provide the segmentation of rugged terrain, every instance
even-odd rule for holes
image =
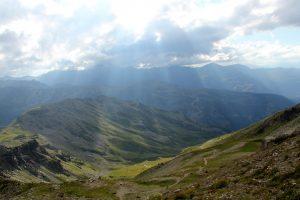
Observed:
[[[139,85],[145,81],[156,82],[163,82],[188,89],[197,89],[204,88],[235,91],[242,92],[269,93],[280,94],[292,99],[298,99],[300,96],[300,92],[298,86],[300,83],[299,78],[300,70],[296,68],[256,68],[252,69],[246,66],[237,64],[235,65],[222,66],[215,63],[211,63],[201,67],[187,67],[178,65],[174,66],[161,67],[143,68],[103,66],[96,66],[87,70],[79,71],[75,70],[71,71],[58,71],[50,72],[38,78],[38,80],[49,85],[64,84],[82,85],[121,86]]]
[[[220,128],[224,132],[236,130],[249,125],[277,111],[292,105],[292,101],[282,96],[273,94],[260,94],[241,92],[224,91],[211,89],[186,89],[163,82],[152,82],[146,81],[136,85],[112,87],[99,86],[95,85],[83,86],[76,86],[64,85],[48,86],[36,81],[30,81],[10,80],[0,81],[0,126],[6,126],[19,116],[24,112],[35,107],[72,98],[96,98],[103,95],[111,96],[125,100],[130,100],[139,103],[165,110],[179,112],[197,123]]]
[[[152,108],[136,103],[123,101],[103,96],[95,99],[73,99],[65,100],[61,102],[38,107],[26,112],[18,118],[8,127],[4,129],[0,135],[0,143],[8,147],[17,147],[34,139],[48,151],[54,155],[61,153],[77,158],[86,163],[92,164],[96,168],[103,174],[108,169],[120,164],[127,164],[140,162],[148,159],[152,160],[162,156],[169,156],[174,155],[179,152],[182,148],[199,143],[215,136],[221,132],[218,129],[208,128],[196,124],[181,114]]]
[[[126,171],[130,166],[125,167],[123,178],[111,178],[107,177],[56,184],[29,184],[6,180],[1,181],[1,198],[22,199],[42,198],[47,199],[219,199],[300,199],[299,181],[300,163],[299,158],[300,150],[299,146],[300,142],[300,105],[297,105],[267,118],[262,121],[242,130],[210,140],[202,144],[185,149],[182,153],[171,159],[159,161],[151,168],[142,172],[134,178],[126,178]]]
[[[267,116],[287,107],[293,105],[289,100],[278,95],[270,94],[260,94],[244,92],[237,92],[224,90],[204,89],[184,89],[177,86],[168,84],[161,82],[143,82],[142,84],[127,86],[129,87],[123,87],[103,89],[104,93],[107,95],[127,100],[138,102],[161,109],[180,112],[195,122],[208,126],[217,127],[226,132],[230,132],[245,127],[262,119]]]
[[[172,181],[176,184],[170,186],[167,192],[163,194],[163,198],[172,199],[180,198],[211,199],[220,198],[235,199],[246,198],[253,199],[260,198],[261,194],[266,199],[278,198],[297,199],[299,196],[299,172],[300,162],[299,158],[300,150],[299,146],[300,142],[299,138],[300,132],[300,105],[296,106],[279,113],[245,129],[209,141],[201,145],[185,149],[182,154],[167,162],[150,169],[137,176],[137,180],[158,181]]]

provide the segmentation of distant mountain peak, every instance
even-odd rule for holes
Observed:
[[[212,69],[212,68],[216,69],[223,68],[241,69],[248,69],[246,70],[251,69],[248,66],[240,64],[236,63],[238,64],[225,65],[221,65],[213,62],[202,66],[201,68],[208,68]]]
[[[237,69],[244,69],[249,70],[250,68],[248,66],[240,64],[231,64],[233,65],[229,65],[225,66],[225,67]]]
[[[216,63],[213,62],[202,66],[201,68],[216,68],[225,67]]]

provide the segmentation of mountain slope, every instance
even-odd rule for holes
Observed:
[[[300,189],[299,184],[300,180],[299,149],[300,138],[298,133],[298,136],[292,135],[286,138],[282,138],[277,141],[270,142],[268,147],[256,153],[245,157],[221,164],[217,171],[203,171],[199,170],[197,174],[189,175],[179,183],[183,187],[180,189],[172,189],[163,194],[162,199],[172,199],[185,198],[187,199],[195,197],[202,199],[217,199],[221,198],[234,199],[299,199],[300,195]]]
[[[146,200],[171,199],[251,199],[299,199],[300,167],[299,155],[300,151],[300,105],[297,105],[267,118],[245,129],[213,139],[202,144],[185,149],[182,153],[169,161],[157,162],[156,166],[142,173],[133,179],[110,179],[104,178],[75,181],[59,184],[27,184],[5,180],[0,176],[0,198],[25,199],[121,199],[127,200],[140,199]]]
[[[149,182],[158,182],[167,181],[173,183],[169,187],[169,191],[163,195],[163,199],[190,198],[196,196],[201,199],[206,198],[212,199],[224,197],[237,199],[246,197],[250,199],[254,199],[261,195],[265,198],[271,198],[275,193],[277,198],[285,198],[289,197],[292,199],[299,197],[299,170],[300,165],[299,161],[300,129],[300,104],[278,113],[262,121],[247,128],[209,141],[201,145],[188,148],[175,158],[165,163],[156,166],[144,172],[137,177],[137,180]]]
[[[3,84],[0,88],[0,127],[10,123],[22,113],[36,106],[61,101],[68,98],[92,98],[100,96],[102,94],[119,98],[126,100],[130,100],[161,109],[166,110],[179,112],[190,118],[195,122],[204,124],[219,128],[226,132],[239,129],[257,121],[270,114],[291,105],[291,101],[281,96],[268,94],[260,94],[242,93],[222,90],[202,89],[191,90],[160,82],[141,82],[141,84],[124,87],[73,86],[60,86],[50,87],[35,81],[15,81],[11,80],[2,82]]]
[[[255,92],[268,92],[267,88],[257,79],[249,75],[249,71],[247,67],[225,67],[212,63],[200,68],[195,68],[180,66],[174,66],[154,68],[147,69],[127,68],[104,66],[94,68],[82,71],[55,71],[41,76],[38,80],[49,85],[62,84],[87,85],[125,86],[127,86],[145,81],[155,81],[164,82],[185,88],[192,89],[204,88],[223,89],[238,91]]]
[[[201,127],[178,113],[164,111],[147,107],[141,104],[121,101],[103,96],[95,99],[71,99],[56,103],[35,108],[25,113],[21,116],[11,125],[0,134],[0,143],[9,146],[16,146],[34,138],[47,149],[59,151],[60,150],[84,161],[95,164],[104,172],[107,167],[111,167],[115,164],[128,163],[132,163],[148,159],[152,159],[162,156],[168,156],[173,155],[185,147],[208,139],[216,135],[219,131],[209,128]]]
[[[51,87],[47,86],[36,81],[26,81],[6,80],[0,81],[0,127],[8,125],[10,123],[22,113],[36,106],[44,104],[56,102],[69,98],[75,98],[96,97],[101,94],[99,87],[96,88],[92,87],[67,87],[69,86]]]
[[[260,69],[251,69],[242,65],[235,65],[223,66],[212,63],[201,67],[195,68],[180,66],[161,67],[148,69],[126,68],[110,66],[99,66],[91,69],[80,71],[57,71],[46,74],[38,78],[41,82],[51,85],[61,84],[111,86],[128,86],[136,84],[137,85],[145,81],[154,82],[163,82],[184,88],[191,89],[208,88],[212,89],[229,90],[241,92],[269,93],[273,93],[287,96],[289,98],[296,99],[300,97],[300,93],[297,87],[299,85],[300,75],[300,70],[296,68],[292,69],[278,68],[274,69],[270,68]]]
[[[293,99],[295,99],[295,101],[299,102],[300,96],[299,88],[300,82],[300,70],[296,68],[278,68],[268,69],[265,68],[261,69],[257,69],[253,70],[252,75],[253,76],[254,76],[262,82],[266,87],[271,89],[271,92],[284,95]]]
[[[243,92],[269,93],[273,91],[264,85],[263,82],[256,77],[252,75],[252,70],[246,66],[240,65],[234,65],[224,66],[212,63],[211,63],[195,70],[197,72],[199,79],[203,85],[204,88],[218,89],[222,89]]]
[[[113,96],[123,99],[134,101],[158,108],[171,111],[177,111],[183,114],[195,122],[219,128],[226,132],[240,129],[260,120],[269,115],[279,110],[286,108],[292,104],[291,101],[281,96],[270,94],[265,94],[245,93],[222,90],[204,89],[198,89],[190,90],[159,82],[152,83],[150,82],[144,82],[144,83],[127,87],[115,88],[109,88],[102,90],[106,95]]]
[[[44,175],[42,171],[50,171],[56,174],[63,174],[67,176],[72,175],[64,169],[59,159],[52,155],[47,152],[44,147],[40,146],[36,140],[32,140],[27,142],[26,142],[19,146],[8,148],[4,146],[0,146],[0,172],[6,172],[6,176],[14,179],[15,176],[13,172],[22,171],[22,170],[30,172],[30,173],[47,181],[52,181]]]

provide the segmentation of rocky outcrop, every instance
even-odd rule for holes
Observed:
[[[300,127],[298,127],[298,128],[292,131],[288,131],[281,134],[276,135],[268,137],[265,138],[262,143],[262,149],[265,149],[272,145],[276,145],[281,143],[288,139],[293,137],[298,136],[300,135]]]
[[[297,105],[287,109],[281,112],[277,113],[271,117],[263,121],[262,124],[260,124],[255,132],[257,133],[255,134],[260,134],[264,132],[267,129],[271,127],[277,126],[278,124],[282,125],[287,122],[299,116],[300,114],[300,104],[297,104]]]
[[[26,170],[33,174],[38,174],[38,170],[40,167],[44,167],[49,170],[55,173],[66,173],[60,162],[56,157],[51,155],[41,146],[39,144],[36,140],[32,140],[17,147],[9,148],[2,146],[0,146],[0,171]]]

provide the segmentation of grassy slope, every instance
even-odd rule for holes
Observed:
[[[196,170],[202,167],[206,167],[210,169],[216,168],[225,163],[237,158],[244,157],[260,150],[262,142],[267,138],[271,138],[274,136],[294,131],[300,127],[300,105],[278,113],[264,120],[249,127],[233,133],[210,140],[198,146],[190,147],[182,151],[182,153],[169,162],[145,172],[138,177],[143,178],[155,178],[165,176],[169,176],[179,177],[190,171]]]
[[[169,192],[164,196],[171,199],[182,197],[189,198],[194,195],[209,198],[216,198],[222,196],[222,192],[225,194],[229,194],[238,196],[243,194],[243,186],[245,190],[251,188],[257,192],[260,188],[266,197],[271,194],[268,190],[278,191],[278,195],[300,195],[297,191],[298,189],[294,187],[296,182],[299,184],[299,169],[300,165],[298,157],[299,153],[300,115],[300,105],[276,114],[250,127],[209,141],[201,145],[186,149],[179,155],[173,159],[163,164],[154,167],[144,172],[137,176],[136,180],[157,183],[168,181],[173,182],[168,187]],[[262,144],[292,133],[297,136],[286,139],[278,139],[271,143],[271,147],[262,147]],[[250,199],[254,198],[259,193],[252,192],[249,196]],[[244,181],[241,185],[231,182],[240,180]],[[217,190],[227,187],[228,183],[232,185],[225,190]],[[260,179],[255,183],[251,182],[251,179]],[[251,173],[247,175],[243,174],[250,170]],[[281,180],[274,183],[276,177]],[[293,186],[290,190],[284,187],[290,187],[288,185]],[[261,173],[258,178],[255,173]],[[282,185],[285,179],[287,185]],[[178,191],[175,192],[178,188],[185,188]],[[266,180],[267,184],[260,183]],[[194,189],[190,189],[192,184]],[[281,140],[284,141],[281,145]]]
[[[20,117],[0,134],[0,144],[10,147],[15,147],[33,139],[35,139],[48,150],[47,151],[54,155],[63,153],[72,156],[72,162],[61,161],[65,168],[71,171],[75,174],[93,174],[97,171],[102,174],[109,170],[120,165],[140,162],[146,160],[152,160],[158,157],[162,156],[166,157],[177,153],[184,147],[200,142],[209,138],[213,137],[215,132],[194,124],[185,117],[177,113],[150,108],[140,104],[128,102],[120,101],[113,98],[104,97],[100,97],[96,99],[71,99],[61,102],[35,108],[25,113]]]
[[[193,171],[187,175],[176,185],[170,186],[166,193],[163,194],[163,198],[172,199],[184,198],[189,199],[195,197],[202,199],[218,199],[222,198],[227,199],[299,199],[300,195],[299,190],[300,176],[299,151],[300,137],[298,136],[292,137],[280,142],[279,144],[271,144],[267,149],[236,159],[231,159],[234,157],[217,162],[217,168],[204,167],[197,171]]]
[[[131,165],[118,166],[117,168],[111,171],[108,175],[111,178],[119,179],[120,178],[133,178],[144,171],[145,171],[155,166],[159,165],[168,161],[172,159],[171,157],[169,158],[160,158],[156,160],[150,161],[146,161],[139,163]]]
[[[29,184],[12,183],[18,185],[11,187],[11,182],[3,184],[0,197],[9,197],[29,199],[41,199],[59,199],[63,198],[120,199],[190,199],[196,197],[200,199],[269,199],[273,198],[286,199],[299,199],[299,189],[300,167],[299,163],[300,125],[300,106],[298,106],[276,114],[248,128],[222,137],[211,140],[201,145],[186,149],[179,155],[169,161],[159,160],[155,162],[156,166],[142,173],[133,179],[124,179],[124,174],[129,173],[129,178],[134,175],[130,169],[140,170],[145,163],[138,164],[114,171],[113,175],[122,177],[122,179],[91,179],[57,185],[47,184]]]
[[[200,199],[259,199],[264,198],[295,199],[299,198],[299,176],[300,170],[299,160],[300,106],[298,106],[277,114],[246,129],[218,138],[209,141],[201,145],[186,149],[179,155],[170,161],[160,160],[148,164],[158,164],[133,179],[123,179],[128,172],[129,178],[134,175],[134,169],[139,171],[145,163],[138,164],[114,171],[112,175],[117,176],[112,179],[92,179],[66,183],[58,185],[48,184],[23,184],[15,182],[0,182],[1,189],[0,198],[25,199],[60,199],[64,198],[79,199],[138,199],[190,199],[196,197]],[[115,178],[120,175],[122,179]]]
[[[97,97],[102,94],[128,100],[139,102],[148,106],[152,106],[160,109],[172,111],[177,111],[187,116],[198,123],[220,128],[223,132],[227,132],[241,128],[262,119],[264,117],[288,106],[292,105],[291,101],[281,96],[270,94],[263,94],[245,93],[207,89],[201,89],[191,90],[167,84],[163,82],[151,81],[146,81],[140,84],[134,84],[129,87],[125,87],[126,84],[118,87],[92,86],[65,86],[49,87],[34,81],[10,81],[8,83],[0,81],[0,126],[6,126],[25,111],[37,106],[60,101],[70,98],[92,98]]]
[[[203,129],[194,124],[184,117],[176,113],[163,111],[146,107],[140,104],[118,101],[114,99],[105,97],[95,100],[67,100],[60,103],[45,106],[27,113],[19,118],[16,123],[22,129],[42,136],[54,146],[67,151],[71,153],[75,152],[79,158],[92,157],[105,158],[106,160],[119,161],[131,161],[135,162],[175,153],[183,147],[210,137],[209,133],[209,129]]]

